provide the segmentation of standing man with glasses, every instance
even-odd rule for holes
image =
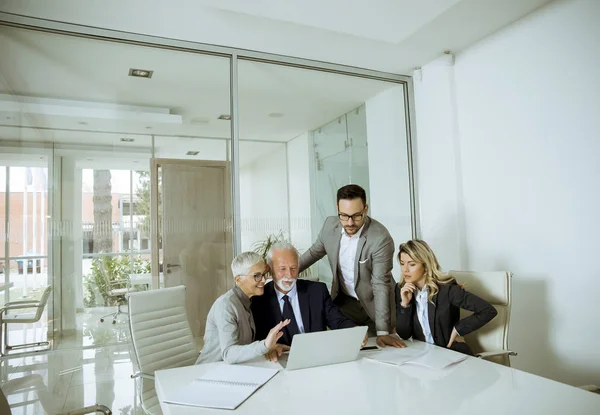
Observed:
[[[406,347],[397,336],[389,335],[394,325],[394,281],[392,276],[393,258],[395,249],[393,240],[385,226],[368,216],[368,208],[365,189],[357,185],[346,185],[337,191],[337,207],[338,215],[327,218],[317,239],[310,249],[301,256],[299,263],[299,272],[303,271],[322,258],[327,254],[333,275],[331,296],[342,313],[359,325],[367,325],[371,336],[377,336],[377,344],[381,346]]]

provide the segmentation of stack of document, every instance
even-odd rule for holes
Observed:
[[[262,386],[278,373],[278,369],[273,369],[236,365],[227,365],[223,364],[209,371],[181,390],[165,397],[164,402],[183,405],[225,409],[235,409],[240,405]]]
[[[412,364],[419,365],[435,369],[441,369],[464,360],[469,356],[446,349],[440,347],[428,348],[424,350],[409,347],[400,349],[390,348],[386,348],[377,353],[370,355],[364,357],[384,363],[399,365],[406,364]]]

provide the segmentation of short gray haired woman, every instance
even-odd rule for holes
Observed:
[[[266,339],[259,341],[254,341],[255,331],[254,321],[250,307],[250,299],[254,296],[264,294],[264,286],[268,273],[268,269],[261,256],[253,252],[244,252],[235,257],[231,265],[236,286],[217,299],[212,306],[208,314],[204,339],[204,346],[196,364],[224,361],[230,364],[245,362],[266,354],[271,351],[275,351],[273,361],[289,347],[276,343],[283,334],[280,330],[289,323],[289,319],[281,322],[271,329]]]

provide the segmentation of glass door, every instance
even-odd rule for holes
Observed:
[[[369,195],[369,172],[365,109],[364,105],[349,113],[344,115],[312,132],[314,162],[312,175],[313,189],[313,198],[312,231],[314,236],[318,235],[321,227],[327,217],[336,215],[336,195],[339,188],[348,184],[359,184]],[[328,259],[317,262],[319,280],[329,285],[332,279],[331,271]]]
[[[48,164],[50,157],[38,154],[12,154],[4,151],[0,158],[0,227],[2,238],[0,249],[0,306],[17,301],[40,301],[46,288],[52,285],[51,259],[49,242],[51,233],[49,226],[49,185],[50,181]],[[15,345],[37,342],[52,341],[52,319],[51,300],[46,303],[42,316],[37,322],[24,324],[7,324],[9,345]],[[35,312],[35,309],[18,309],[8,313],[20,313]]]

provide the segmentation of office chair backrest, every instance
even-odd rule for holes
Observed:
[[[49,286],[47,287],[46,287],[39,301],[39,305],[36,310],[36,313],[34,318],[36,321],[40,319],[44,309],[48,301],[52,288],[53,287]]]
[[[454,276],[459,284],[463,285],[465,290],[480,297],[493,305],[499,313],[490,323],[477,330],[464,338],[475,353],[504,350],[508,350],[508,333],[510,320],[511,302],[511,286],[512,274],[506,271],[492,272],[450,271],[450,275]],[[505,355],[490,360],[510,367],[509,356]],[[472,313],[461,309],[461,318]]]
[[[153,376],[156,370],[193,365],[198,355],[190,327],[186,311],[185,292],[184,285],[170,288],[131,293],[129,299],[129,319],[133,349],[139,370],[144,374]],[[150,413],[160,413],[159,404],[154,387],[154,380],[141,377],[142,389],[141,394],[143,408]]]

